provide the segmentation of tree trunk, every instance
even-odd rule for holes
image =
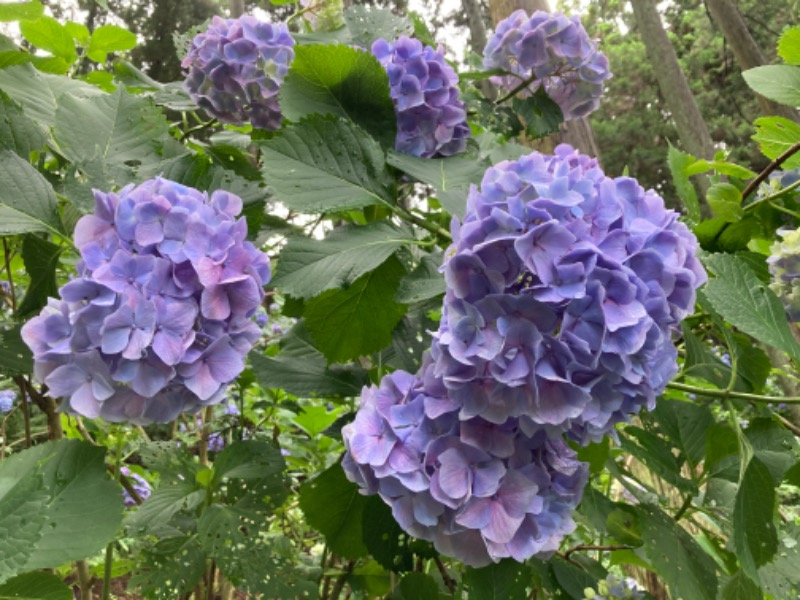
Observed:
[[[768,60],[750,32],[735,2],[731,0],[706,0],[705,4],[713,20],[720,29],[725,39],[730,46],[737,62],[741,69],[745,70],[768,64]],[[790,119],[796,122],[800,122],[800,117],[796,111],[787,106],[779,104],[757,94],[758,100],[762,110],[766,115],[775,115]]]
[[[681,68],[675,51],[663,27],[656,5],[656,0],[636,0],[632,2],[635,20],[658,82],[659,88],[674,121],[680,139],[686,151],[699,158],[712,159],[714,154],[714,147],[705,122],[701,115],[684,73]]]
[[[597,144],[588,118],[583,118],[564,122],[559,133],[537,141],[535,149],[545,152],[552,152],[553,148],[560,143],[568,143],[582,152],[599,158],[599,148]],[[523,9],[530,15],[539,10],[551,12],[548,0],[490,0],[490,11],[492,22],[496,25],[502,20],[518,9]]]
[[[480,0],[463,0],[462,6],[465,13],[470,34],[470,47],[477,55],[482,56],[485,47],[487,43],[487,34],[483,11]],[[477,85],[487,99],[494,101],[497,95],[495,87],[487,80],[481,80]]]
[[[245,11],[245,4],[244,0],[229,0],[230,18],[237,18],[243,15]]]

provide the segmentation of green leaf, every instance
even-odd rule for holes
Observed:
[[[115,535],[122,519],[123,506],[121,489],[108,475],[105,469],[105,449],[75,440],[61,440],[43,444],[16,454],[0,463],[0,528],[6,532],[0,542],[0,580],[23,571],[41,568],[52,568],[67,562],[93,555],[105,546]],[[25,491],[20,499],[19,491]]]
[[[706,554],[692,537],[661,510],[653,506],[642,505],[637,508],[642,528],[643,547],[647,557],[658,573],[669,585],[672,596],[695,600],[715,600],[717,596],[717,585],[716,566],[712,558]]]
[[[11,376],[30,373],[33,369],[33,357],[30,348],[22,341],[20,332],[22,324],[4,323],[0,322],[3,325],[0,328],[0,373]]]
[[[688,461],[691,466],[695,467],[706,457],[706,436],[708,428],[715,422],[713,416],[707,407],[678,400],[660,399],[653,413],[660,427]]]
[[[354,123],[335,117],[312,116],[287,127],[272,139],[261,143],[266,181],[280,201],[290,208],[302,212],[326,212],[360,208],[375,204],[393,204],[393,198],[390,192],[391,180],[385,168],[385,157],[378,143]]]
[[[167,525],[175,514],[182,512],[188,512],[197,508],[205,500],[205,491],[197,488],[193,482],[176,480],[162,483],[126,521],[126,525],[135,531],[144,532],[157,532]]]
[[[351,284],[364,274],[376,268],[384,262],[399,248],[416,240],[412,232],[398,227],[387,221],[376,221],[364,226],[350,225],[337,228],[322,241],[301,237],[291,238],[286,246],[282,249],[277,269],[271,285],[292,296],[306,299],[332,288],[338,288]]]
[[[781,302],[769,288],[763,284],[746,264],[738,257],[721,254],[706,256],[705,264],[717,275],[705,285],[704,294],[717,312],[731,324],[760,341],[769,344],[786,352],[796,360],[800,360],[800,344],[795,340],[788,323]]]
[[[52,574],[44,572],[32,572],[17,576],[0,585],[0,600],[73,600],[72,591],[60,578]]]
[[[31,44],[56,56],[64,59],[68,64],[72,64],[77,58],[74,40],[69,31],[54,18],[47,16],[42,16],[34,20],[23,20],[20,24],[20,30],[22,34]]]
[[[393,298],[400,280],[406,273],[400,261],[392,257],[376,269],[362,276],[345,290],[330,290],[309,301],[306,306],[305,324],[316,345],[330,362],[344,362],[380,350],[391,343],[391,332],[405,312],[405,306],[395,302]]]
[[[466,210],[466,200],[470,185],[480,183],[486,168],[490,165],[484,160],[480,160],[473,157],[457,156],[442,158],[427,159],[400,153],[390,150],[386,158],[389,164],[422,182],[433,186],[437,191],[439,199],[445,209],[453,215],[463,217]]]
[[[668,444],[657,435],[636,427],[630,426],[625,429],[626,436],[620,436],[621,445],[628,452],[640,460],[659,477],[672,484],[682,491],[694,494],[698,492],[695,484],[681,475],[681,464],[673,454]],[[633,442],[628,436],[635,438],[638,443]]]
[[[598,579],[582,568],[559,557],[554,557],[550,562],[555,577],[558,584],[571,598],[582,599],[587,588],[596,588]],[[576,560],[577,557],[571,560]]]
[[[399,525],[392,514],[392,510],[378,495],[369,497],[364,507],[362,524],[363,540],[369,553],[381,566],[390,571],[397,572],[410,571],[413,567],[413,555],[409,547],[410,537]]]
[[[403,576],[399,583],[399,594],[395,593],[392,597],[392,600],[439,600],[440,596],[438,587],[435,580],[430,576],[423,573],[415,572],[411,572]]]
[[[276,492],[273,499],[280,503],[285,495],[283,488],[283,474],[285,467],[285,462],[278,448],[264,441],[248,440],[233,443],[218,454],[214,462],[215,477],[219,482],[225,479],[264,480],[269,479]]]
[[[779,40],[777,50],[778,55],[782,58],[785,63],[793,65],[800,65],[800,27],[796,27],[788,28],[783,32]]]
[[[119,185],[137,180],[137,172],[148,168],[161,169],[161,153],[169,133],[169,128],[165,116],[149,99],[133,95],[121,87],[115,93],[82,100],[69,95],[60,98],[57,109],[54,136],[64,156],[71,161],[90,178],[92,184],[98,186],[107,185],[109,190],[113,185]]]
[[[204,576],[206,565],[206,554],[200,546],[197,535],[190,536],[175,536],[162,539],[142,552],[133,577],[130,582],[131,586],[141,588],[141,592],[148,597],[163,598],[177,598],[192,591]]]
[[[10,150],[0,150],[0,235],[4,235],[44,231],[64,235],[58,211],[56,195],[50,183],[26,161]]]
[[[760,146],[761,151],[768,159],[776,159],[800,139],[800,125],[788,119],[781,117],[763,117],[753,121],[757,131],[753,138]],[[785,169],[791,169],[800,166],[800,153],[796,153],[788,158],[781,166]]]
[[[371,6],[357,5],[347,7],[344,13],[344,18],[352,37],[352,44],[369,49],[376,39],[395,40],[402,35],[411,36],[414,32],[413,24],[406,18],[396,15],[390,9]]]
[[[34,0],[27,2],[12,2],[0,3],[0,22],[10,22],[22,20],[35,19],[39,17],[43,14],[43,5],[38,1]]]
[[[589,463],[590,474],[596,474],[602,472],[610,453],[610,448],[607,440],[604,438],[601,442],[593,443],[578,449],[578,460]]]
[[[742,200],[742,195],[738,188],[728,183],[716,183],[709,188],[707,195],[708,203],[715,215],[724,221],[732,223],[737,221],[745,214],[741,206]]]
[[[311,405],[303,408],[301,412],[292,419],[292,422],[302,429],[311,439],[315,438],[321,434],[331,425],[335,422],[343,410],[340,408],[336,408],[330,411],[323,405]]]
[[[281,341],[281,352],[274,357],[268,357],[256,352],[251,353],[249,357],[256,379],[262,387],[283,389],[292,394],[302,397],[321,396],[325,397],[336,396],[348,397],[358,396],[363,386],[368,383],[365,373],[349,368],[328,368],[326,358],[315,348],[308,332],[301,321]]]
[[[468,568],[464,576],[464,580],[469,589],[467,597],[470,600],[524,600],[528,599],[527,590],[528,584],[531,580],[531,567],[518,563],[511,559],[504,559],[499,562],[478,569]]]
[[[695,157],[679,150],[670,144],[668,155],[668,164],[672,179],[679,197],[686,208],[687,213],[687,217],[690,223],[699,223],[701,220],[701,213],[699,201],[694,187],[689,178],[688,170],[696,161]]]
[[[791,106],[800,106],[800,67],[792,65],[766,65],[742,71],[743,76],[747,84],[758,93],[774,101]]]
[[[727,582],[722,591],[722,600],[763,600],[763,591],[741,570],[735,573]]]
[[[39,125],[24,114],[21,107],[4,93],[0,90],[0,149],[6,149],[13,150],[23,158],[27,159],[32,151],[42,149],[46,143],[46,137]]]
[[[631,507],[618,505],[618,507],[611,511],[606,517],[605,528],[616,540],[623,544],[635,547],[643,546],[642,532],[642,528],[638,514]]]
[[[753,449],[755,456],[762,462],[769,472],[775,486],[779,484],[790,467],[795,463],[798,446],[795,436],[779,423],[768,417],[760,417],[752,420],[745,431],[746,436]]]
[[[752,580],[760,585],[758,568],[771,560],[778,548],[777,534],[773,522],[775,495],[774,484],[769,470],[755,455],[749,461],[740,482],[736,497],[733,519],[733,534],[735,547],[742,569]]]
[[[27,234],[23,240],[22,255],[26,271],[30,277],[30,283],[23,299],[17,309],[17,317],[24,317],[37,312],[47,304],[48,297],[58,297],[58,286],[56,280],[56,272],[62,248],[36,235]]]
[[[782,527],[783,538],[778,554],[772,562],[759,569],[759,575],[763,586],[763,590],[776,600],[786,598],[797,598],[800,593],[800,542],[800,527],[790,522]]]
[[[368,499],[360,493],[357,485],[347,480],[341,466],[338,462],[301,486],[299,496],[300,507],[305,515],[309,525],[323,534],[329,547],[333,553],[352,559],[356,559],[367,555],[367,549],[364,544],[362,531],[363,512]]]
[[[394,298],[397,302],[405,304],[412,304],[440,296],[446,292],[446,286],[444,276],[438,271],[442,261],[441,253],[425,255],[415,269],[401,280]]]
[[[90,33],[87,27],[83,24],[71,21],[67,21],[64,25],[65,28],[69,33],[80,45],[85,47],[88,43],[90,37]],[[104,73],[100,71],[95,71],[91,73]]]
[[[389,81],[385,70],[371,53],[342,45],[307,45],[295,47],[295,56],[280,90],[280,103],[285,116],[294,122],[313,114],[332,114],[352,121],[386,145],[393,145],[396,133],[396,118],[392,101],[389,95]]]
[[[101,63],[105,62],[108,53],[130,50],[136,46],[137,39],[135,34],[119,26],[106,24],[97,28],[92,32],[87,50],[87,54],[90,59],[96,62]]]
[[[560,106],[545,92],[544,86],[540,86],[533,95],[526,98],[515,97],[511,100],[514,112],[521,116],[525,123],[527,133],[534,138],[539,138],[549,135],[558,131],[560,125],[564,120]]]

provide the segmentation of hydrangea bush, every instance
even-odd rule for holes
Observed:
[[[136,186],[127,186],[118,193],[95,191],[95,211],[76,223],[74,239],[81,256],[77,277],[62,287],[59,300],[51,299],[41,315],[24,324],[21,335],[34,354],[36,379],[47,385],[49,395],[67,399],[66,409],[80,415],[141,424],[172,421],[178,414],[221,401],[227,387],[244,368],[244,357],[260,336],[260,329],[250,319],[260,305],[270,275],[269,258],[246,239],[246,220],[235,218],[242,210],[242,199],[221,190],[210,195],[158,177]]]
[[[493,77],[494,83],[510,91],[530,80],[519,92],[524,95],[533,93],[542,85],[550,97],[559,105],[566,121],[586,116],[597,108],[603,92],[603,82],[611,76],[606,56],[598,50],[597,43],[591,40],[577,16],[569,18],[560,13],[549,14],[538,10],[530,17],[524,10],[517,10],[498,24],[484,51],[484,68],[489,69],[501,69],[512,74]]]

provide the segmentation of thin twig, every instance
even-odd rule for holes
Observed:
[[[744,201],[749,195],[753,193],[758,186],[774,171],[784,162],[793,155],[800,151],[800,142],[797,142],[775,159],[754,179],[749,183],[742,193],[742,200]]]
[[[666,385],[667,388],[688,392],[715,398],[728,399],[733,398],[745,400],[752,402],[776,403],[795,404],[800,404],[800,396],[790,397],[782,397],[766,396],[728,390],[712,389],[672,382]]]
[[[798,427],[790,421],[778,413],[775,413],[778,418],[784,425],[788,429],[793,432],[796,436],[800,436],[800,427]]]
[[[799,181],[794,182],[786,187],[774,193],[759,199],[748,205],[743,209],[746,211],[750,210],[755,207],[763,203],[769,202],[799,187],[800,187],[800,179]],[[789,209],[775,205],[772,207],[782,210],[788,211]],[[789,211],[792,215],[797,216],[793,211]]]
[[[570,555],[578,551],[607,551],[626,550],[630,550],[632,546],[624,545],[599,545],[581,544],[571,548],[564,553],[564,557],[566,560],[570,560]]]
[[[330,595],[330,600],[337,600],[341,593],[347,580],[353,569],[356,561],[350,560],[347,564],[343,573],[337,578],[333,588]]]
[[[443,581],[451,594],[455,594],[456,590],[456,583],[447,571],[439,556],[435,556],[434,561],[439,571]]]
[[[691,502],[693,498],[693,494],[688,494],[681,506],[676,513],[673,518],[675,522],[678,522],[683,516],[686,512],[691,506]]]
[[[10,259],[7,240],[4,236],[3,243],[5,266],[8,280],[12,309],[15,313],[17,308],[15,288],[11,270]]]

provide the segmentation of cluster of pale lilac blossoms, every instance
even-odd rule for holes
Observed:
[[[800,229],[782,229],[778,231],[782,239],[771,247],[771,254],[767,261],[772,278],[770,287],[780,298],[784,306],[788,319],[794,323],[800,322]],[[777,193],[781,190],[793,185],[800,181],[800,168],[789,171],[780,171],[773,173],[768,182],[763,183],[756,194],[760,198]],[[795,188],[795,193],[800,198],[800,188]]]
[[[269,257],[245,239],[247,228],[244,218],[235,219],[242,209],[242,199],[221,189],[209,195],[160,177],[113,193],[95,192],[95,212],[79,219],[73,236],[81,257],[77,277],[60,288],[60,299],[51,299],[43,312],[24,325],[21,336],[34,353],[36,378],[47,385],[49,395],[67,399],[65,410],[81,415],[142,424],[171,421],[182,412],[190,412],[222,400],[226,388],[244,368],[245,356],[262,334],[259,328],[250,318],[260,306],[270,274]]]
[[[597,108],[603,92],[603,82],[611,77],[607,57],[597,49],[597,43],[590,39],[577,16],[567,17],[560,13],[549,14],[538,10],[530,17],[522,10],[518,10],[499,23],[484,51],[484,69],[501,69],[513,74],[493,77],[492,81],[499,86],[512,91],[529,79],[534,78],[520,93],[528,96],[543,85],[549,97],[555,101],[561,109],[565,120],[571,120],[586,116]]]
[[[695,291],[707,278],[695,255],[697,240],[653,191],[644,191],[633,178],[605,176],[595,160],[561,144],[553,156],[535,153],[488,168],[479,187],[471,190],[464,222],[453,221],[453,242],[443,266],[447,287],[440,326],[418,375],[396,371],[363,393],[357,419],[342,431],[347,451],[343,465],[348,477],[370,493],[380,493],[403,528],[416,537],[432,541],[439,551],[476,567],[506,557],[522,560],[552,553],[574,526],[572,512],[579,502],[589,473],[562,437],[584,444],[614,433],[614,426],[645,408],[652,408],[657,396],[678,370],[673,336],[681,320],[694,309]]]

